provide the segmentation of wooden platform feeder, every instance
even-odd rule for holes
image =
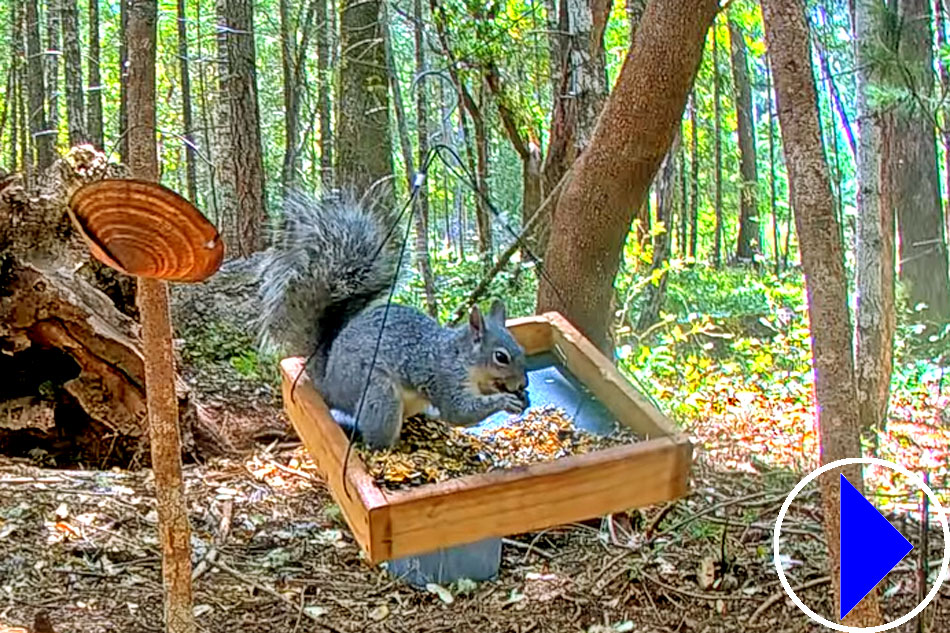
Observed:
[[[509,321],[508,326],[529,357],[550,354],[607,409],[614,418],[645,439],[639,442],[562,458],[555,461],[473,475],[403,490],[386,490],[377,485],[354,450],[350,455],[345,491],[342,465],[347,447],[347,436],[331,417],[328,408],[306,374],[298,379],[292,399],[290,391],[305,362],[301,357],[288,358],[281,361],[284,405],[296,430],[327,482],[355,537],[372,564],[492,538],[538,530],[675,499],[685,494],[692,455],[691,444],[660,411],[639,394],[611,363],[560,314],[548,313]]]

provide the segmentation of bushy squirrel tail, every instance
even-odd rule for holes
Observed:
[[[298,192],[292,192],[284,199],[284,226],[277,230],[272,246],[261,260],[258,328],[262,345],[276,346],[285,354],[309,357],[313,355],[311,370],[315,370],[314,380],[320,381],[331,343],[349,320],[388,291],[395,272],[394,238],[386,239],[391,219],[387,212],[345,194],[330,194],[316,200]]]

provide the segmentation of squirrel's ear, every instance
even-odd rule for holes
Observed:
[[[489,318],[499,324],[504,326],[506,322],[506,307],[503,301],[499,299],[495,299],[492,304],[490,309]]]
[[[469,323],[473,338],[476,343],[481,341],[484,332],[485,326],[484,318],[479,309],[478,306],[473,306],[470,313],[469,319]]]

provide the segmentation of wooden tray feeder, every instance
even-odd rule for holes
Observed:
[[[620,423],[632,429],[643,441],[535,464],[462,477],[403,490],[386,490],[377,485],[354,450],[350,455],[344,490],[342,462],[347,451],[348,436],[333,420],[326,405],[306,374],[294,384],[306,361],[298,357],[284,359],[281,364],[285,408],[292,423],[328,484],[355,538],[372,564],[486,539],[539,530],[679,498],[686,493],[693,446],[661,412],[640,395],[599,350],[557,312],[508,321],[509,330],[525,349],[528,358],[551,355]],[[534,390],[529,373],[529,393]]]

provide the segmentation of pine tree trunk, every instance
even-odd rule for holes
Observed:
[[[330,50],[331,37],[330,26],[330,16],[328,11],[334,11],[335,5],[325,0],[317,0],[317,25],[318,102],[319,108],[320,142],[320,166],[321,182],[325,188],[329,187],[333,181],[333,138],[331,124],[331,103]]]
[[[90,143],[100,150],[104,148],[103,109],[102,102],[102,84],[100,68],[100,57],[101,51],[99,29],[99,0],[88,0],[89,52],[89,56],[87,96],[87,129]]]
[[[26,75],[29,112],[29,128],[35,153],[35,160],[29,160],[36,169],[44,170],[51,165],[54,159],[53,133],[49,128],[45,105],[44,56],[41,48],[39,22],[37,7],[38,0],[27,0],[25,4],[26,52],[28,63]]]
[[[812,71],[808,27],[803,5],[799,0],[762,0],[766,40],[773,66],[778,114],[791,187],[792,199],[801,250],[809,308],[822,463],[861,455],[859,419],[854,403],[856,391],[852,350],[852,333],[848,303],[847,279],[827,165],[822,147],[816,87]],[[819,479],[836,614],[840,612],[840,525],[838,472],[843,472],[857,489],[863,490],[862,469],[856,465],[826,475]],[[881,624],[876,591],[872,590],[842,623],[852,626],[873,626]]]
[[[714,251],[714,264],[717,269],[722,267],[722,247],[724,227],[722,200],[722,158],[721,125],[720,80],[718,44],[718,25],[714,23],[712,31],[713,98],[714,113],[713,118],[714,170],[714,198],[715,220]]]
[[[19,105],[20,100],[19,96],[21,88],[20,77],[20,62],[23,58],[22,51],[22,29],[23,15],[18,3],[14,3],[12,7],[10,26],[10,50],[9,65],[11,77],[10,85],[11,89],[8,100],[10,112],[11,130],[9,152],[9,162],[11,171],[17,172],[19,168],[25,170],[25,166],[19,162],[18,143],[20,132]]]
[[[742,28],[731,18],[728,22],[731,46],[732,69],[734,81],[738,139],[739,140],[741,185],[740,190],[740,224],[736,255],[739,261],[751,262],[760,251],[761,233],[759,222],[757,203],[757,190],[758,184],[752,94],[748,71],[746,45]]]
[[[181,81],[183,130],[183,137],[185,145],[187,198],[194,204],[198,203],[195,141],[193,133],[193,114],[189,54],[187,36],[187,18],[185,0],[177,0],[177,25],[179,68]]]
[[[677,196],[677,158],[680,148],[680,134],[677,134],[660,169],[657,185],[657,221],[664,224],[664,231],[653,239],[651,273],[661,270],[669,259],[671,252],[673,227],[672,222]],[[637,324],[637,331],[641,333],[646,331],[658,321],[666,292],[668,275],[664,273],[658,282],[650,284],[645,288],[643,306]]]
[[[558,25],[560,36],[557,45],[552,48],[559,56],[552,66],[552,78],[555,82],[550,139],[542,167],[541,199],[547,198],[589,143],[599,114],[608,94],[603,36],[611,5],[611,0],[561,0]],[[549,217],[540,217],[537,223],[538,229],[532,238],[540,252],[546,250],[552,224]],[[549,216],[558,206],[552,203],[545,213]]]
[[[698,227],[699,179],[698,129],[698,113],[697,94],[695,89],[692,90],[690,101],[691,147],[690,152],[691,163],[690,178],[691,187],[690,204],[690,230],[689,257],[695,264],[697,256],[698,238],[699,240]]]
[[[128,119],[128,75],[127,71],[128,53],[128,46],[126,33],[128,18],[128,4],[131,0],[119,0],[120,12],[119,74],[120,80],[120,98],[118,128],[119,148],[120,161],[127,164],[129,160]]]
[[[223,28],[219,40],[223,45],[225,57],[222,61],[227,73],[221,77],[222,119],[218,121],[222,128],[223,143],[218,156],[221,178],[220,182],[222,217],[233,219],[234,225],[224,224],[225,242],[231,246],[232,255],[247,257],[262,247],[262,232],[266,217],[264,193],[264,180],[257,84],[253,16],[253,3],[249,0],[218,0],[218,20]]]
[[[62,23],[63,45],[65,61],[65,78],[68,130],[70,146],[75,146],[87,142],[83,86],[82,78],[81,51],[79,36],[79,16],[77,0],[59,0],[62,13]]]
[[[895,112],[894,147],[891,152],[894,163],[894,199],[901,202],[897,205],[900,240],[900,279],[906,287],[910,306],[926,305],[922,318],[938,326],[950,322],[950,275],[948,271],[947,235],[941,202],[934,126],[927,106],[914,104],[913,108],[900,108]],[[905,89],[911,90],[922,103],[928,104],[933,92],[933,68],[930,0],[899,0],[901,75]]]
[[[341,56],[338,130],[336,148],[337,174],[341,185],[363,192],[375,185],[387,185],[390,192],[382,201],[392,206],[393,199],[391,181],[393,174],[389,95],[389,85],[385,70],[386,65],[381,16],[382,0],[343,0],[341,8]]]
[[[203,144],[206,159],[203,163],[206,173],[208,193],[204,203],[211,210],[211,220],[220,228],[221,222],[218,199],[218,181],[215,167],[217,155],[215,143],[211,140],[211,131],[217,129],[213,108],[209,103],[208,95],[209,91],[206,75],[207,63],[199,63],[198,68],[198,90]],[[204,59],[203,46],[201,2],[196,2],[195,6],[196,12],[196,33],[197,59]]]
[[[46,49],[43,55],[45,75],[45,84],[47,104],[47,121],[52,134],[52,143],[55,149],[59,141],[59,104],[60,89],[59,72],[63,51],[61,43],[62,4],[63,0],[48,0],[46,10]]]
[[[285,190],[293,187],[296,169],[296,149],[299,132],[299,94],[294,65],[295,55],[294,46],[296,35],[290,16],[289,0],[278,0],[280,24],[281,59],[282,72],[285,132],[284,153],[281,170],[281,183]]]
[[[654,0],[647,5],[635,41],[624,62],[615,87],[600,116],[589,145],[576,164],[559,200],[545,260],[548,275],[557,291],[548,283],[539,284],[537,311],[558,310],[602,350],[612,350],[610,331],[613,283],[619,264],[621,251],[635,210],[641,206],[653,179],[675,136],[702,54],[704,39],[718,8],[717,0]]]
[[[175,373],[167,284],[162,280],[139,278],[137,303],[142,315],[142,333],[145,352],[145,370],[150,440],[162,552],[162,571],[164,594],[164,620],[168,633],[193,633],[195,629],[192,600],[190,528],[182,479],[178,408],[174,379]],[[155,80],[157,0],[130,0],[126,35],[128,40],[129,71],[128,86],[130,167],[134,177],[157,182],[159,176],[155,122],[156,113]]]
[[[436,318],[438,311],[433,272],[430,264],[428,243],[430,211],[429,204],[429,181],[427,177],[419,190],[416,205],[416,252],[417,262],[424,281],[427,308],[430,315]],[[416,88],[416,121],[418,160],[419,169],[424,168],[429,150],[429,133],[427,96],[424,81],[415,82]],[[424,32],[425,18],[421,0],[413,0],[415,59],[415,69],[416,77],[422,77],[427,69]]]
[[[777,211],[777,198],[774,129],[775,129],[772,93],[773,89],[772,84],[771,62],[767,61],[766,66],[767,88],[768,130],[770,176],[769,180],[770,192],[770,212],[772,220],[773,233],[774,269],[776,277],[781,273],[782,253],[780,245],[781,240],[779,223]]]
[[[882,179],[886,165],[885,153],[896,159],[892,147],[885,147],[883,131],[894,114],[871,107],[870,92],[882,79],[874,70],[875,42],[881,35],[883,26],[876,4],[873,0],[859,0],[855,8],[855,20],[857,76],[858,172],[859,181],[855,268],[857,295],[856,305],[855,360],[858,411],[863,429],[871,429],[884,423],[888,403],[895,327],[894,290],[895,255],[894,250],[894,224],[895,182]],[[882,204],[882,195],[888,193],[891,204]],[[896,141],[892,132],[887,140],[890,144]]]

